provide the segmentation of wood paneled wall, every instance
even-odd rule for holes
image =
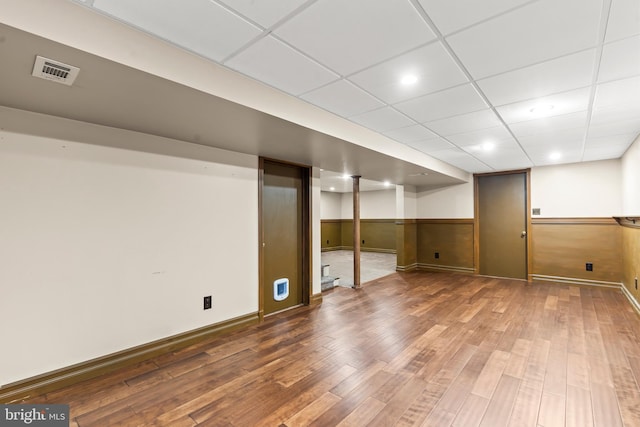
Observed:
[[[377,252],[396,253],[396,232],[395,219],[360,219],[361,228],[360,232],[361,236],[361,250],[366,251]],[[322,250],[352,249],[353,229],[353,221],[350,219],[342,220],[321,220],[322,246]],[[337,233],[340,234],[339,240]]]
[[[640,290],[636,288],[636,278],[640,278],[640,222],[636,221],[636,225],[629,221],[622,220],[622,236],[622,282],[628,293],[632,295],[636,303],[640,303]],[[640,287],[640,283],[637,285]],[[640,309],[640,307],[635,308]]]
[[[550,218],[546,219],[532,219],[532,248],[533,280],[540,280],[564,281],[578,283],[611,286],[618,286],[622,279],[622,229],[613,218]],[[586,263],[593,263],[593,271],[586,271]]]
[[[473,219],[418,219],[417,224],[417,262],[419,268],[434,270],[446,270],[469,273],[474,271],[474,224]],[[437,251],[439,258],[434,258]]]
[[[341,249],[342,245],[342,220],[321,220],[321,248],[323,251],[328,250],[336,250]]]
[[[408,219],[404,220],[396,220],[396,234],[397,262],[396,269],[399,271],[408,271],[417,268],[417,220],[413,219]]]

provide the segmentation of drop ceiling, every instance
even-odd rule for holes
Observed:
[[[555,164],[619,158],[640,133],[640,2],[636,0],[446,0],[192,0],[188,2],[145,0],[73,0],[77,4],[107,19],[112,19],[262,83],[401,144],[472,174]]]

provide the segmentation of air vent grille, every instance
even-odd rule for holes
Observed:
[[[79,68],[53,60],[39,56],[37,56],[34,65],[32,74],[33,76],[60,83],[71,86],[75,80],[79,72]]]

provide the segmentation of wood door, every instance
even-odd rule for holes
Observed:
[[[263,178],[261,204],[262,264],[262,283],[261,298],[263,314],[269,314],[302,304],[305,300],[304,295],[307,258],[308,254],[305,247],[307,229],[305,197],[307,193],[305,186],[308,181],[305,177],[305,172],[308,176],[308,169],[293,165],[263,160]],[[274,283],[282,279],[289,279],[288,294],[282,301],[274,296]]]
[[[476,177],[476,205],[478,232],[478,272],[483,275],[522,279],[527,279],[528,270],[527,239],[528,210],[527,203],[527,172],[490,175],[481,175]]]

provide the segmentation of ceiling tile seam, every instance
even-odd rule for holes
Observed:
[[[134,30],[139,32],[145,36],[160,41],[169,45],[173,48],[187,52],[198,57],[217,64],[224,65],[221,62],[194,50],[170,40],[165,37],[145,29],[132,22],[127,21],[119,17],[110,14],[92,5],[89,9],[98,14]],[[247,21],[248,25],[257,26],[251,22]],[[260,30],[264,27],[258,26],[256,28]],[[239,17],[244,20],[246,19],[241,15]],[[261,35],[256,37],[261,38]],[[238,71],[234,70],[232,71],[236,72]]]
[[[418,2],[418,0],[410,0],[414,5],[423,18],[430,26],[449,54],[469,80],[479,95],[489,107],[516,142],[526,157],[531,163],[532,165],[536,165],[506,122],[486,96],[468,70],[464,65],[453,49],[423,8]],[[476,157],[472,155],[475,158],[479,161],[482,161]]]
[[[520,71],[525,69],[543,64],[549,62],[557,60],[574,55],[585,52],[590,50],[597,49],[598,45],[595,45],[581,49],[557,56],[548,58],[538,61],[530,63],[511,69],[510,69],[493,74],[481,77],[482,78],[474,78],[474,81],[480,82],[486,80],[497,77],[514,72]]]
[[[413,52],[438,42],[437,38],[424,43],[423,43],[411,48],[401,52],[369,65],[361,69],[359,69],[346,75],[345,74],[345,78],[349,78],[355,75],[369,70],[382,64],[396,59],[402,56]]]
[[[267,28],[254,21],[248,17],[227,5],[221,1],[215,0],[208,0],[214,2],[242,19],[245,20],[263,31],[263,33],[257,36],[220,61],[219,64],[224,64],[256,43],[263,38],[273,33],[274,30],[281,26],[292,18],[296,16],[313,4],[319,0],[309,0],[280,19],[271,26]],[[278,38],[279,42],[283,40]]]
[[[597,88],[597,82],[602,59],[603,47],[606,34],[608,27],[608,22],[611,8],[612,0],[603,0],[603,5],[599,30],[599,42],[596,51],[596,59],[593,70],[592,77],[592,85],[589,98],[587,113],[587,120],[585,126],[585,130],[583,138],[580,161],[584,161],[587,141],[591,123],[591,119],[593,114],[593,105],[595,100],[595,96]]]
[[[361,90],[374,97],[385,105],[392,105],[378,98],[349,78],[355,75],[373,68],[380,65],[384,63],[395,59],[411,52],[425,47],[431,44],[437,43],[438,42],[437,38],[428,42],[412,48],[387,58],[365,67],[356,71],[350,73],[346,75],[341,75],[339,79],[335,80],[343,80],[347,81],[357,87]],[[303,96],[336,82],[334,81],[322,85],[310,90],[302,93],[298,96]]]
[[[504,107],[523,102],[528,102],[536,100],[541,98],[559,95],[569,92],[576,91],[584,89],[591,88],[592,84],[576,87],[568,90],[564,90],[557,92],[551,92],[545,95],[528,98],[520,99],[514,102],[509,102],[501,104],[491,104],[498,108]]]
[[[418,95],[395,102],[390,104],[386,102],[384,103],[390,106],[395,106],[407,102],[419,99],[424,97],[433,95],[437,94],[453,89],[468,85],[472,83],[471,81],[467,81],[462,83],[457,84],[440,89],[425,93],[422,93]],[[349,79],[349,81],[363,90],[365,90],[355,82]]]
[[[527,7],[532,4],[542,1],[543,0],[532,0],[522,4],[488,17],[469,25],[451,32],[445,35],[438,30],[438,33],[443,35],[443,37],[449,37],[453,36],[490,21],[503,16],[517,10],[522,8]],[[419,4],[416,6],[415,0],[410,0],[414,5],[419,13],[422,6]],[[429,14],[424,11],[425,15]],[[435,30],[435,23],[434,28]]]

